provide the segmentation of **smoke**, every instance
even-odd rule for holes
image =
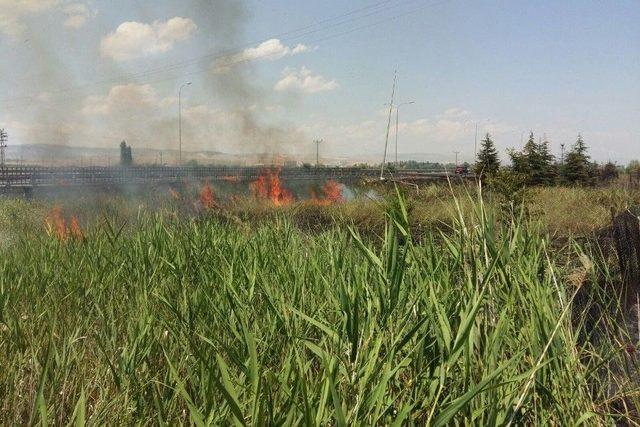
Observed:
[[[240,63],[231,65],[220,71],[218,64],[220,60],[214,61],[206,75],[211,88],[211,95],[222,101],[226,109],[232,113],[232,124],[236,129],[235,136],[227,143],[239,152],[247,152],[273,154],[292,154],[295,150],[295,145],[302,137],[301,133],[295,129],[267,124],[263,122],[261,115],[264,110],[252,106],[263,106],[269,103],[269,94],[252,82],[257,80],[255,65],[252,61],[244,61],[240,59]],[[236,47],[246,45],[245,28],[247,24],[248,12],[243,1],[218,1],[192,0],[190,7],[202,11],[205,18],[206,30],[215,37],[218,52],[233,52]],[[221,61],[227,59],[234,63],[239,54],[231,53]]]
[[[135,148],[176,148],[178,121],[177,88],[187,80],[194,78],[194,85],[183,93],[183,144],[186,151],[204,150],[248,154],[293,154],[304,135],[293,127],[272,122],[265,108],[273,103],[272,89],[264,90],[257,84],[259,73],[254,62],[248,61],[233,65],[226,73],[216,70],[214,58],[186,67],[175,67],[158,55],[147,61],[120,61],[100,55],[100,47],[82,40],[82,31],[99,32],[98,40],[117,30],[100,21],[100,14],[87,18],[95,20],[83,28],[61,25],[59,21],[65,14],[62,2],[52,2],[51,10],[36,17],[39,23],[45,22],[51,30],[43,31],[42,26],[26,20],[20,38],[13,41],[14,45],[25,52],[18,66],[24,73],[22,84],[15,89],[18,93],[36,95],[27,106],[23,101],[13,115],[28,124],[28,130],[20,139],[21,144],[51,144],[77,146],[115,147],[125,138]],[[197,43],[198,47],[179,54],[183,41],[176,42],[172,58],[183,61],[202,55],[217,53],[237,55],[238,48],[250,47],[246,32],[250,16],[244,0],[184,0],[178,3],[177,16],[192,19],[197,26],[196,34],[188,43]],[[128,20],[140,22],[143,30],[157,23],[156,4],[150,0],[140,0],[134,3]],[[160,68],[164,66],[167,70],[157,74],[144,74],[145,67]],[[86,49],[93,49],[95,60],[88,63],[82,59],[86,54]],[[132,77],[132,68],[143,71]],[[172,16],[165,16],[161,23],[171,20]],[[196,100],[210,100],[196,106]],[[52,37],[54,32],[62,37]]]

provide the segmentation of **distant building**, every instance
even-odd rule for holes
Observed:
[[[130,166],[133,164],[132,155],[132,150],[130,146],[127,146],[126,141],[122,141],[120,145],[120,162],[121,166]]]

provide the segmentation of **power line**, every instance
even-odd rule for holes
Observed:
[[[231,49],[218,53],[209,54],[188,60],[178,62],[161,67],[153,68],[126,76],[118,77],[97,81],[53,91],[44,91],[49,95],[64,94],[81,90],[90,87],[119,82],[127,82],[144,77],[174,71],[191,66],[202,66],[204,61],[207,68],[181,75],[182,77],[209,71],[210,61],[220,60],[233,57],[243,52],[245,48],[260,44],[280,36],[276,35],[261,41],[245,45],[239,48]],[[392,7],[401,7],[416,2],[416,0],[403,1],[398,4],[389,5],[384,8],[379,8],[380,5],[389,3],[389,1],[377,3],[367,8],[361,8],[336,17],[341,18],[371,8],[379,7],[376,11],[354,18],[335,23],[329,26],[322,27],[282,40],[289,42],[334,27],[350,23],[384,12]],[[339,37],[376,26],[392,22],[402,17],[413,14],[426,8],[441,5],[451,0],[442,0],[432,3],[425,4],[408,11],[341,32],[312,40],[306,43],[316,43]],[[21,106],[20,100],[29,104],[40,94],[34,94],[11,98],[3,98],[0,102],[13,108]],[[227,67],[259,59],[266,58],[270,55],[266,54],[251,58],[241,58],[225,63]],[[173,79],[172,77],[147,81],[147,83],[151,83]],[[329,22],[336,18],[328,18],[320,22]],[[300,30],[293,30],[282,34],[293,33]],[[83,93],[78,96],[82,97],[87,96]],[[13,101],[18,101],[17,103],[9,104]],[[316,24],[307,27],[312,27]]]

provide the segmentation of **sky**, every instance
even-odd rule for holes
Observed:
[[[10,134],[10,144],[63,144],[72,146],[115,147],[124,138],[133,146],[166,149],[178,148],[179,89],[183,84],[181,100],[184,149],[218,151],[226,153],[282,153],[308,159],[315,155],[314,139],[322,139],[322,155],[328,159],[380,161],[384,148],[392,85],[397,70],[396,104],[402,104],[398,116],[398,152],[401,159],[451,161],[458,151],[461,160],[472,161],[477,140],[490,133],[505,160],[509,148],[519,149],[531,130],[537,139],[546,137],[557,155],[562,143],[569,147],[581,133],[594,159],[624,164],[640,155],[640,3],[636,0],[602,1],[357,0],[316,2],[252,0],[0,0],[0,125]],[[390,136],[390,156],[395,156],[395,113]]]

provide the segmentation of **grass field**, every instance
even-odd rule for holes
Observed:
[[[3,201],[1,210],[2,256],[0,265],[0,424],[194,425],[377,425],[591,425],[634,422],[637,390],[629,357],[636,349],[620,324],[614,339],[584,340],[591,328],[574,301],[583,284],[616,283],[615,265],[595,247],[576,242],[607,227],[610,207],[636,203],[636,194],[621,190],[540,189],[529,193],[524,207],[477,196],[474,191],[427,188],[404,198],[391,193],[382,201],[359,200],[330,206],[296,204],[277,209],[242,200],[221,209],[186,213],[179,203],[152,210],[124,200],[111,199],[92,213],[82,201],[68,202],[63,211],[79,214],[84,236],[57,238],[54,229],[48,235],[43,224],[50,207],[47,202]],[[585,299],[600,302],[607,297],[595,290]]]

